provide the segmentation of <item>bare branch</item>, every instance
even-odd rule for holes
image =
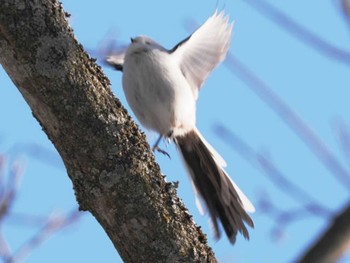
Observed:
[[[348,0],[339,0],[341,1],[341,5],[344,16],[349,24],[350,20],[350,1]]]
[[[260,194],[258,198],[257,209],[260,213],[265,214],[269,217],[274,221],[274,226],[271,231],[271,235],[274,241],[279,241],[283,237],[287,227],[292,223],[298,220],[305,219],[310,216],[322,218],[322,219],[329,218],[331,214],[330,211],[326,211],[317,205],[313,204],[304,205],[303,207],[288,210],[284,210],[276,206],[270,198],[268,194],[264,192],[263,194]]]
[[[50,237],[66,227],[76,222],[77,222],[78,218],[82,215],[76,208],[66,216],[62,217],[54,214],[47,219],[47,223],[31,238],[27,241],[16,251],[7,259],[6,263],[15,263],[22,262],[26,256],[27,256],[34,250],[50,238]]]
[[[18,225],[19,226],[38,227],[44,225],[47,221],[47,217],[45,216],[38,215],[26,214],[18,212],[16,212],[10,211],[12,212],[8,214],[6,220],[6,224]]]
[[[295,133],[321,162],[346,189],[350,189],[350,173],[336,158],[322,141],[300,117],[279,97],[273,92],[274,91],[243,63],[236,58],[232,54],[228,54],[227,58],[224,62],[228,69],[239,78],[270,107],[275,111],[275,112]]]
[[[271,5],[267,2],[262,0],[257,1],[255,0],[246,0],[245,2],[247,3],[258,11],[263,15],[273,21],[277,25],[281,27],[294,36],[299,40],[309,45],[316,50],[322,54],[332,59],[339,61],[348,66],[350,66],[350,52],[334,46],[301,25],[276,8]]]
[[[350,165],[350,132],[348,128],[342,120],[338,120],[336,123],[335,129],[338,136],[340,146],[349,165]]]
[[[11,253],[11,251],[3,234],[3,232],[1,228],[0,231],[0,257],[5,261],[10,257]]]
[[[0,224],[8,214],[15,199],[17,193],[17,189],[18,183],[20,179],[22,176],[23,165],[20,161],[16,160],[11,165],[10,173],[7,179],[8,183],[3,183],[1,187],[2,194],[0,198]]]
[[[339,180],[342,185],[348,189],[350,188],[350,172],[346,170],[340,162],[339,162],[322,141],[311,129],[278,95],[274,93],[272,88],[270,87],[243,63],[229,52],[224,63],[228,69],[250,88],[255,93],[270,107],[274,110],[276,114],[280,116],[282,120],[286,123],[314,154],[328,170],[332,172],[335,178]],[[196,27],[197,23],[190,19],[187,24],[188,28]]]
[[[57,152],[49,150],[35,143],[16,143],[15,145],[10,148],[7,152],[8,155],[12,156],[16,156],[20,154],[25,154],[31,157],[40,161],[45,164],[50,165],[53,167],[61,169],[64,168],[64,167],[60,158]]]
[[[306,208],[309,208],[311,204],[315,208],[312,210],[306,209],[311,212],[316,211],[318,215],[321,211],[324,215],[331,215],[331,211],[320,203],[317,199],[313,198],[307,191],[305,191],[287,179],[287,176],[281,171],[269,160],[265,156],[261,154],[257,153],[241,139],[231,131],[221,125],[217,125],[215,128],[216,132],[220,135],[219,138],[229,145],[233,150],[237,151],[240,155],[254,166],[257,166],[263,170],[268,179],[274,183],[276,187],[293,199]]]
[[[350,250],[350,205],[348,204],[346,208],[336,217],[334,219],[332,224],[324,234],[316,239],[317,241],[298,262],[303,263],[315,262],[322,263],[337,262],[346,252]]]
[[[22,176],[24,168],[23,162],[17,159],[16,159],[10,164],[10,168],[6,176],[3,168],[5,165],[5,156],[0,154],[0,173],[2,173],[1,177],[2,181],[0,185],[2,194],[0,198],[0,256],[3,260],[3,262],[13,263],[22,261],[24,257],[37,248],[45,241],[54,234],[65,227],[75,222],[82,215],[76,207],[69,215],[65,217],[54,215],[49,218],[15,213],[11,212],[11,208],[14,203],[19,190],[18,184],[20,179]],[[5,224],[14,220],[18,224],[22,225],[40,227],[40,231],[27,241],[22,240],[23,244],[14,254],[11,251],[5,236],[1,230]]]
[[[176,191],[169,190],[145,138],[120,103],[114,96],[109,86],[109,82],[100,69],[77,42],[66,20],[62,6],[56,1],[49,0],[33,1],[17,0],[1,0],[0,5],[0,62],[29,105],[35,117],[39,122],[61,156],[73,185],[80,209],[90,211],[102,226],[125,262],[216,262],[214,254],[206,242],[206,237],[195,224],[182,203],[176,195]]]

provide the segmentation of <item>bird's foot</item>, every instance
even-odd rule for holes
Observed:
[[[154,145],[156,146],[153,146],[152,151],[155,152],[156,151],[161,153],[165,155],[170,159],[171,159],[170,155],[164,150],[162,150],[158,145]]]

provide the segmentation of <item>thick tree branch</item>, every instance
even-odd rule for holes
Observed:
[[[125,262],[216,262],[212,251],[207,245],[205,236],[194,223],[187,211],[176,195],[174,188],[165,183],[144,136],[130,118],[120,103],[113,95],[109,87],[109,81],[76,41],[66,20],[64,11],[56,0],[1,0],[0,5],[0,62],[29,105],[34,115],[62,157],[69,176],[73,184],[80,209],[90,211],[103,227]]]
[[[316,262],[320,263],[337,262],[345,253],[349,251],[350,247],[350,204],[333,220],[333,223],[326,232],[322,236],[307,252],[298,262],[301,263]]]

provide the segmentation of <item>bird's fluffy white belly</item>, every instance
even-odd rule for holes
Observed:
[[[123,88],[128,102],[136,116],[142,125],[163,135],[168,135],[171,131],[173,135],[181,135],[193,129],[195,125],[195,100],[189,85],[176,63],[169,54],[158,50],[151,51],[133,54],[127,59],[123,69]]]

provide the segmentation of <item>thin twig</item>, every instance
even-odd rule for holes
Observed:
[[[265,1],[261,0],[258,1],[254,0],[246,0],[245,2],[247,3],[276,24],[284,29],[299,40],[309,45],[323,55],[325,55],[330,58],[338,61],[350,67],[350,52],[337,47],[336,47],[304,27],[282,12]]]
[[[65,217],[60,217],[54,216],[49,218],[44,226],[31,238],[26,242],[16,251],[12,255],[7,262],[8,263],[21,262],[29,254],[36,248],[47,240],[54,234],[71,224],[77,221],[77,220],[82,213],[75,209]]]
[[[224,63],[225,66],[244,83],[270,107],[271,107],[291,129],[305,144],[311,151],[346,189],[350,189],[350,174],[336,158],[322,141],[311,129],[278,95],[274,93],[272,89],[242,62],[235,57],[229,52]],[[186,22],[186,27],[191,30],[199,25],[191,19]],[[350,56],[349,58],[349,64],[350,62]]]
[[[275,111],[275,112],[299,137],[312,152],[321,162],[346,189],[350,189],[350,174],[330,151],[322,141],[301,118],[276,94],[273,91],[270,87],[257,76],[243,63],[236,58],[234,58],[232,54],[228,54],[227,58],[224,62],[228,69],[240,79],[270,107]]]
[[[348,27],[350,30],[350,0],[332,0],[333,5],[343,19],[345,23]]]
[[[301,220],[311,216],[315,216],[319,217],[323,219],[328,218],[332,215],[324,210],[319,210],[319,208],[316,204],[316,208],[313,204],[300,208],[290,209],[286,211],[279,208],[273,203],[268,194],[264,192],[258,199],[257,208],[261,214],[265,214],[273,219],[274,225],[271,231],[271,235],[274,240],[280,240],[284,233],[286,228],[292,223],[298,221],[296,220]]]
[[[5,238],[3,234],[3,232],[1,228],[0,231],[0,256],[3,260],[4,262],[10,257],[11,253],[11,251]]]
[[[17,226],[26,227],[37,227],[41,226],[47,222],[47,217],[38,215],[26,214],[16,212],[12,212],[7,216],[6,220],[6,224],[12,224]]]
[[[20,161],[16,161],[12,163],[9,176],[8,175],[8,180],[7,184],[3,184],[2,189],[2,195],[0,201],[0,222],[8,215],[12,205],[14,203],[17,193],[18,187],[18,183],[23,173],[23,165]]]
[[[342,12],[345,20],[346,20],[347,24],[350,25],[350,0],[340,0],[341,4],[340,2]]]
[[[251,147],[231,131],[221,125],[217,125],[215,128],[216,132],[220,135],[219,138],[229,145],[232,149],[236,151],[245,159],[253,165],[257,166],[263,170],[265,175],[275,184],[277,188],[287,195],[292,198],[298,203],[303,205],[307,209],[311,212],[315,211],[316,214],[322,213],[325,215],[331,215],[332,213],[330,210],[320,203],[317,199],[312,197],[307,191],[305,191],[287,179],[287,176],[281,171],[269,160],[264,156],[255,152]],[[311,203],[315,210],[309,210]]]
[[[7,154],[16,158],[17,158],[18,155],[26,154],[25,155],[38,160],[45,164],[50,165],[56,168],[62,169],[64,167],[62,162],[57,152],[53,150],[50,150],[38,144],[34,143],[17,143],[12,147],[8,150]]]
[[[350,133],[348,128],[342,120],[338,120],[335,127],[337,135],[338,135],[339,143],[345,157],[349,165],[350,165]]]

